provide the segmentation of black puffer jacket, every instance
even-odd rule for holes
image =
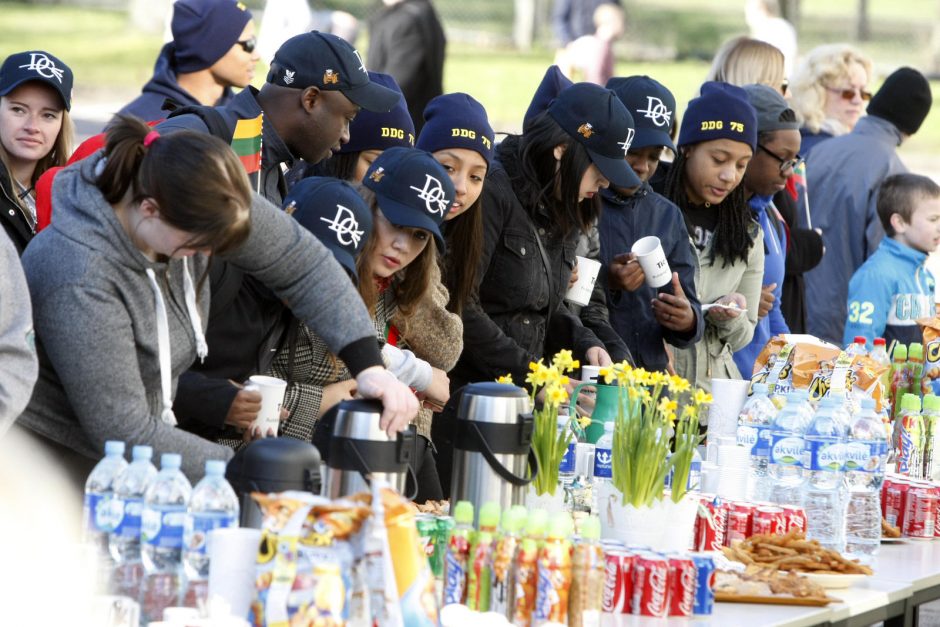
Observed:
[[[464,312],[464,351],[450,376],[452,384],[459,386],[467,382],[490,381],[509,372],[518,385],[525,380],[529,363],[545,356],[547,340],[563,338],[577,358],[583,358],[586,351],[593,346],[604,347],[603,343],[569,311],[563,300],[574,263],[579,230],[562,235],[555,229],[546,210],[540,207],[524,207],[518,199],[525,184],[521,176],[512,176],[520,170],[517,138],[511,136],[500,145],[497,161],[490,168],[484,189],[484,240],[478,276],[481,280],[478,297]],[[537,232],[552,272],[549,278],[536,238]]]

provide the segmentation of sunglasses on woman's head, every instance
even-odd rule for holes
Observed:
[[[254,51],[257,44],[257,41],[255,37],[252,37],[246,40],[240,40],[236,42],[246,53],[251,53]]]
[[[842,89],[836,88],[826,87],[826,89],[839,95],[842,99],[852,101],[855,97],[857,93],[863,101],[868,101],[872,99],[872,93],[860,88],[846,88]]]

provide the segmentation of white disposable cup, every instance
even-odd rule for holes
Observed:
[[[566,294],[566,300],[575,304],[582,306],[588,305],[600,270],[601,265],[598,261],[583,257],[577,256],[577,260],[578,278],[574,285],[570,287]]]
[[[227,603],[232,615],[242,617],[247,615],[255,593],[256,563],[261,537],[260,529],[231,527],[214,529],[208,535],[208,553],[210,560],[208,583],[208,599],[220,598]]]
[[[659,288],[670,282],[672,273],[665,255],[659,238],[655,236],[646,236],[635,242],[631,249],[644,272],[647,285],[654,288]]]
[[[277,437],[280,420],[280,415],[287,384],[283,379],[261,375],[255,375],[250,377],[245,389],[257,391],[262,395],[261,408],[257,417],[250,426],[251,431],[259,430],[262,437]]]
[[[597,382],[603,382],[598,380],[601,366],[589,365],[585,365],[581,367],[581,381],[584,382],[592,381]]]

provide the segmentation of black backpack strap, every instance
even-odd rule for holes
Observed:
[[[200,105],[187,106],[179,107],[170,112],[166,119],[173,118],[182,115],[192,114],[200,117],[207,127],[211,135],[223,140],[228,144],[232,143],[234,129],[229,126],[224,117],[215,107]]]

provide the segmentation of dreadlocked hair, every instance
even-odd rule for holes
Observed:
[[[722,267],[726,267],[738,260],[747,262],[749,251],[754,242],[749,232],[754,221],[745,197],[744,186],[740,184],[717,206],[718,219],[713,238],[713,243],[710,253],[710,260],[713,264],[717,255],[722,261]],[[664,183],[663,195],[677,205],[683,213],[689,234],[695,230],[688,217],[689,212],[696,210],[694,206],[689,200],[685,189],[687,160],[685,152],[680,148],[675,160],[669,170]]]

